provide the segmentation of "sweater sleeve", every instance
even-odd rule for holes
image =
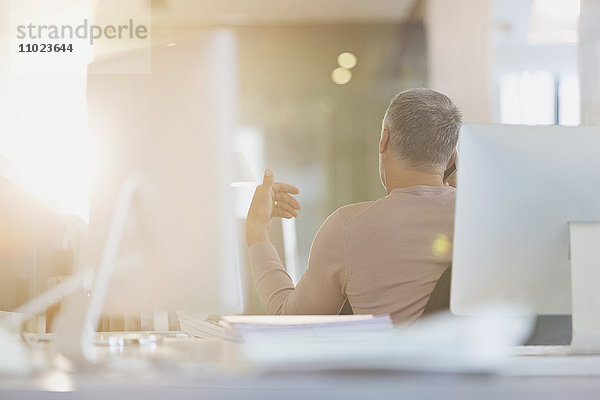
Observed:
[[[292,280],[285,270],[276,250],[272,244],[265,242],[256,243],[249,247],[249,255],[252,274],[259,298],[269,314],[338,314],[346,299],[345,292],[346,269],[344,243],[344,223],[338,212],[334,212],[324,223],[318,232],[311,247],[308,266],[298,285],[294,287]]]

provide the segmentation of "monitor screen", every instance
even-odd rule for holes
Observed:
[[[89,66],[87,91],[90,125],[98,151],[98,168],[94,178],[91,200],[88,263],[96,275],[109,246],[109,234],[115,223],[115,213],[127,209],[123,233],[119,240],[104,306],[105,311],[124,313],[158,309],[167,310],[200,310],[208,312],[235,313],[243,309],[234,219],[231,197],[232,160],[231,141],[235,126],[236,80],[236,39],[230,31],[207,29],[176,41],[154,46],[151,50],[151,74],[122,74],[111,72],[146,55],[147,51],[134,51],[106,60],[97,61]],[[118,204],[131,177],[139,177],[142,184],[134,184],[132,199]]]
[[[532,314],[571,314],[571,284],[569,222],[596,222],[600,220],[600,127],[525,126],[515,125],[465,125],[460,132],[460,164],[458,176],[451,299],[451,310],[458,314],[472,314],[477,306],[487,303],[507,303],[522,306]]]

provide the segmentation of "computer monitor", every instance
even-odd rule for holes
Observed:
[[[595,316],[600,310],[600,253],[596,250],[600,245],[600,127],[521,126],[517,125],[464,125],[460,134],[458,183],[454,237],[451,309],[453,313],[462,315],[477,314],[476,308],[482,304],[500,302],[514,304],[536,315],[573,315],[573,330],[572,348],[576,351],[600,351],[600,320]]]
[[[137,64],[147,53],[147,49],[131,52],[89,65],[87,91],[90,122],[96,148],[100,150],[91,198],[88,264],[95,274],[89,299],[77,299],[65,310],[59,334],[63,352],[74,358],[92,359],[88,338],[82,348],[79,338],[69,338],[73,331],[85,334],[95,326],[102,311],[124,313],[158,309],[167,310],[195,310],[208,312],[239,313],[244,309],[239,266],[236,259],[237,249],[231,187],[233,158],[231,142],[235,121],[237,51],[235,36],[227,30],[206,30],[182,39],[154,46],[151,50],[151,74],[120,74],[118,70],[130,63]]]

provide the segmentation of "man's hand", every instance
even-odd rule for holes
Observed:
[[[258,186],[249,209],[246,224],[246,234],[248,246],[261,241],[269,242],[268,232],[272,217],[280,217],[288,219],[298,216],[298,211],[301,207],[300,203],[290,194],[299,194],[299,189],[292,185],[284,183],[274,182],[273,170],[267,169],[265,172],[262,185]]]

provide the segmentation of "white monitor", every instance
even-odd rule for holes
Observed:
[[[500,302],[516,304],[534,314],[573,314],[573,343],[580,342],[586,348],[600,347],[600,340],[590,339],[590,335],[600,338],[600,322],[591,321],[600,310],[600,299],[597,288],[600,282],[600,224],[600,127],[521,126],[517,125],[465,125],[460,134],[458,184],[454,238],[451,309],[456,314],[466,315],[477,313],[476,308],[482,304]]]
[[[235,37],[228,31],[214,30],[195,34],[184,39],[151,48],[151,74],[131,74],[107,73],[130,63],[137,63],[147,53],[134,51],[89,65],[87,90],[90,124],[100,156],[91,198],[89,262],[95,276],[87,309],[65,315],[69,319],[61,331],[87,330],[91,327],[74,328],[71,324],[95,325],[102,310],[123,313],[155,310],[197,310],[207,312],[238,313],[243,310],[243,304],[231,188],[233,162],[231,144],[235,121],[237,51]],[[78,348],[65,351],[77,359]],[[85,348],[83,358],[91,359]]]

